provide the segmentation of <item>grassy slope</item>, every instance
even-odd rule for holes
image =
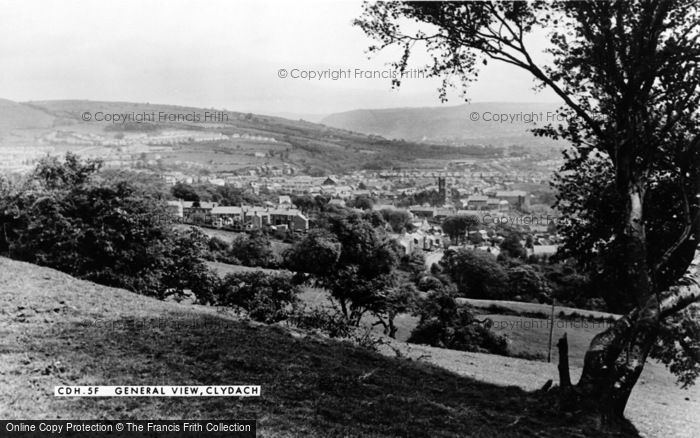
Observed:
[[[676,386],[674,377],[660,364],[651,360],[645,367],[638,385],[633,392],[627,410],[627,415],[646,437],[662,436],[693,437],[700,436],[700,418],[693,413],[700,412],[700,388],[694,387],[689,390],[683,390]],[[460,352],[396,342],[393,346],[407,356],[415,359],[421,357],[425,361],[478,380],[498,384],[514,385],[529,390],[536,390],[549,379],[557,379],[558,352],[554,344],[552,351],[552,363],[524,360],[492,355]],[[608,322],[602,320],[594,321],[582,319],[561,318],[560,310],[567,316],[574,314],[599,317],[607,317],[613,314],[558,307],[555,312],[553,344],[566,332],[568,338],[572,380],[577,381],[583,365],[583,357],[593,336],[606,328]],[[508,337],[510,350],[516,353],[540,354],[543,359],[547,355],[549,331],[547,320],[526,316],[492,314],[481,316],[491,318],[494,322],[494,330]],[[483,311],[496,304],[514,312],[549,313],[550,307],[544,305],[504,301],[476,300]],[[308,305],[330,307],[327,293],[320,289],[305,288],[300,298]],[[406,341],[419,319],[411,315],[399,315],[396,320],[398,341]],[[222,274],[232,271],[262,269],[220,264],[211,265]],[[386,347],[385,353],[393,355],[394,351]],[[377,326],[376,333],[382,332]]]
[[[0,406],[2,418],[116,418],[120,419],[171,418],[256,418],[264,436],[577,436],[605,436],[588,424],[570,426],[566,417],[553,415],[539,396],[516,387],[502,387],[461,376],[436,367],[412,361],[391,359],[346,345],[283,329],[246,323],[214,309],[158,301],[79,280],[52,270],[0,258]],[[246,384],[262,384],[263,397],[250,399],[208,398],[53,398],[52,387],[58,384],[141,384]]]

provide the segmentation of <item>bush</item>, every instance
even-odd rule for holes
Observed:
[[[424,275],[426,276],[421,277],[418,283],[418,289],[423,292],[429,292],[440,291],[444,289],[443,283],[437,278],[433,276],[429,275]]]
[[[551,289],[547,280],[535,267],[528,265],[522,265],[513,267],[508,270],[509,292],[509,299],[528,302],[535,302],[547,304],[551,303],[551,296],[550,298]]]
[[[299,288],[292,283],[291,274],[270,274],[260,271],[255,272],[244,272],[227,274],[216,288],[215,295],[216,304],[224,306],[238,307],[247,311],[251,319],[266,323],[272,323],[281,321],[286,319],[292,314],[294,307],[298,302]]]
[[[307,330],[317,330],[332,338],[346,338],[350,336],[353,331],[354,327],[350,324],[349,320],[336,310],[330,310],[318,308],[309,309],[307,308],[298,309],[289,319],[290,323],[299,328]]]
[[[447,250],[441,263],[456,285],[461,296],[472,298],[495,299],[501,299],[505,298],[508,278],[506,272],[493,255],[485,251],[460,249],[458,250]]]
[[[314,308],[312,309],[305,308],[299,309],[289,318],[288,322],[301,329],[308,330],[316,330],[332,338],[348,341],[362,348],[374,351],[378,350],[377,346],[383,342],[372,333],[371,327],[359,327],[352,324],[350,320],[337,310],[331,309]]]
[[[412,332],[408,342],[464,351],[485,352],[504,355],[508,355],[508,350],[506,338],[493,332],[484,324],[476,320],[468,307],[459,305],[451,294],[438,292],[430,294],[423,304],[418,325]]]
[[[63,162],[53,157],[41,161],[32,175],[21,184],[3,190],[3,195],[0,199],[0,221],[3,225],[3,232],[0,236],[0,253],[10,257],[54,268],[78,277],[110,286],[123,288],[142,294],[163,298],[190,289],[209,273],[202,259],[206,247],[203,236],[190,230],[184,233],[173,231],[173,219],[162,199],[130,180],[112,180],[94,178],[100,167],[98,162],[81,160],[74,155],[68,154]]]
[[[244,234],[236,237],[232,243],[228,256],[236,259],[245,266],[258,267],[274,268],[277,264],[269,239],[259,230],[255,230],[249,234]]]

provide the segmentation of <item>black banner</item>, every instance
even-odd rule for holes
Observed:
[[[229,437],[242,438],[256,438],[256,420],[250,420],[93,420],[0,420],[0,436],[11,438],[48,437],[111,437],[162,437],[179,438],[184,437],[217,438]]]

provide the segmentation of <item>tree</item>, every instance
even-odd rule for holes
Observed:
[[[700,298],[699,274],[688,269],[693,259],[699,262],[700,214],[700,131],[697,108],[700,101],[700,77],[697,73],[700,56],[700,7],[697,2],[685,0],[653,1],[640,0],[599,2],[517,2],[427,3],[399,2],[366,4],[356,24],[380,43],[370,48],[373,52],[389,46],[399,46],[404,53],[395,66],[401,73],[406,70],[412,49],[422,42],[432,56],[427,72],[445,78],[439,95],[445,99],[450,76],[458,78],[465,86],[476,79],[479,63],[502,62],[528,72],[542,88],[550,88],[564,102],[560,113],[567,123],[536,130],[536,134],[567,140],[575,147],[563,169],[576,175],[586,171],[583,167],[589,160],[601,160],[608,167],[611,184],[593,183],[598,190],[611,190],[620,213],[603,209],[592,210],[609,216],[605,247],[618,256],[615,284],[632,309],[614,325],[594,338],[586,354],[583,374],[577,385],[580,392],[597,403],[605,417],[620,418],[650,352],[654,347],[665,324]],[[550,31],[548,51],[553,61],[548,65],[539,65],[525,36],[540,27]],[[657,214],[674,225],[673,239],[654,243],[650,240],[649,225]],[[683,365],[670,370],[697,370],[697,339],[684,356]],[[660,199],[665,208],[657,211],[650,207],[651,199]],[[681,339],[671,337],[675,342],[664,346],[672,351]],[[676,183],[662,188],[663,179],[670,179]],[[675,195],[659,198],[658,193],[665,190]],[[588,253],[598,244],[586,240]],[[563,199],[575,202],[568,192],[562,192]]]
[[[383,313],[387,307],[387,298],[391,295],[388,291],[396,287],[396,279],[393,273],[398,263],[398,257],[395,242],[388,238],[383,231],[375,228],[356,214],[338,215],[328,215],[328,230],[309,233],[306,237],[292,247],[285,255],[285,265],[291,269],[309,274],[312,281],[329,290],[332,298],[338,305],[343,315],[355,326],[359,325],[362,316],[368,312]]]
[[[441,263],[456,285],[461,296],[472,298],[499,299],[505,298],[508,277],[506,272],[493,255],[487,252],[479,250],[469,250],[461,248],[457,250],[446,250]]]
[[[190,185],[181,182],[177,182],[171,189],[171,193],[173,197],[186,201],[195,202],[200,202],[200,197],[196,190]]]
[[[279,273],[271,274],[260,271],[231,273],[225,276],[216,289],[216,304],[221,305],[239,307],[246,310],[252,319],[269,324],[285,320],[291,315],[293,308],[298,302],[299,288],[291,282],[290,274]]]
[[[508,277],[508,287],[510,298],[520,301],[535,301],[541,303],[551,303],[551,288],[543,274],[530,265],[520,265],[509,269],[507,273]]]
[[[316,200],[312,197],[308,195],[304,195],[300,196],[293,195],[291,198],[293,204],[298,208],[304,213],[307,213],[314,210],[318,208]]]
[[[39,161],[37,165],[30,176],[30,180],[37,181],[44,189],[49,190],[69,189],[80,186],[88,182],[93,176],[98,171],[102,168],[102,162],[98,160],[82,160],[75,153],[67,152],[63,161],[56,157],[47,157]]]
[[[527,252],[521,241],[521,237],[519,233],[512,232],[508,234],[500,245],[502,253],[509,257],[514,258],[525,260],[527,256]]]
[[[243,264],[247,266],[272,267],[276,264],[275,256],[272,250],[270,241],[262,231],[258,230],[254,230],[249,234],[242,234],[236,237],[232,242],[229,255],[237,259]]]
[[[357,208],[363,210],[371,210],[375,202],[370,198],[361,194],[360,196],[356,196],[354,200],[352,200],[349,204],[350,207]]]
[[[42,160],[26,181],[8,191],[0,199],[0,222],[3,228],[0,238],[0,252],[14,258],[55,268],[80,278],[160,298],[182,294],[185,289],[192,289],[210,273],[202,260],[204,244],[200,233],[174,231],[172,215],[168,213],[163,201],[149,192],[143,192],[130,181],[98,178],[99,165],[89,160],[85,162],[68,153],[64,162],[52,157]]]
[[[284,266],[291,271],[300,272],[315,275],[324,276],[329,274],[329,270],[336,265],[340,257],[341,249],[341,245],[335,235],[325,230],[316,229],[310,231],[303,239],[287,250],[284,254]]]
[[[404,210],[390,209],[382,209],[380,212],[385,220],[390,226],[393,232],[398,233],[405,231],[411,231],[413,227],[411,223],[411,217],[410,213]]]
[[[448,291],[431,292],[420,304],[419,323],[410,335],[408,342],[466,351],[486,352],[504,355],[508,354],[507,340],[491,331],[487,321],[478,321],[468,307],[459,305],[453,296]]]
[[[384,333],[394,339],[398,330],[394,323],[396,316],[402,313],[411,313],[415,308],[419,299],[418,291],[412,283],[404,282],[399,285],[387,290],[385,298],[380,303],[371,310],[372,314],[377,318],[377,324],[382,325],[384,329]]]
[[[443,221],[442,228],[445,233],[449,235],[452,241],[458,244],[462,242],[469,231],[473,228],[478,226],[480,222],[478,217],[473,215],[452,215],[454,216],[449,216]]]

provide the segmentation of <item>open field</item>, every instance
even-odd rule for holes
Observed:
[[[83,281],[53,270],[0,258],[0,334],[3,341],[0,351],[0,403],[2,418],[147,419],[187,418],[192,419],[257,418],[261,437],[394,436],[471,437],[511,436],[516,437],[614,436],[587,421],[576,423],[562,416],[553,415],[542,396],[514,386],[500,386],[466,377],[421,362],[393,359],[341,343],[279,327],[248,323],[212,308],[163,302]],[[57,398],[52,395],[53,385],[173,385],[262,384],[262,397],[246,399],[212,398]],[[625,432],[616,436],[638,436],[628,425]]]
[[[526,314],[540,314],[548,317],[551,313],[551,306],[546,304],[530,303],[500,300],[491,300],[464,298],[458,298],[459,302],[468,304],[476,308],[487,311],[491,310],[494,311],[500,308],[510,312]],[[555,306],[555,315],[574,316],[578,317],[602,319],[618,319],[619,315],[605,312],[586,310],[563,306]]]

